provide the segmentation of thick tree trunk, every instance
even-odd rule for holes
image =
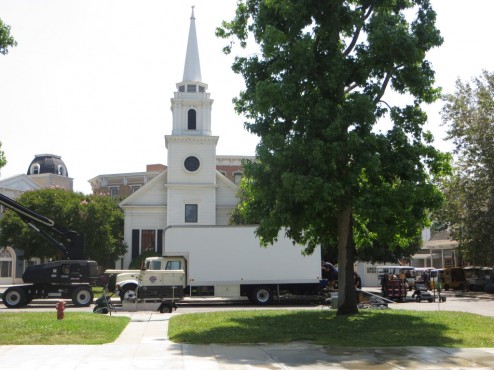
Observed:
[[[354,257],[354,251],[352,229],[352,209],[349,205],[339,216],[338,221],[338,306],[337,315],[350,315],[358,313],[357,303],[357,299],[354,282],[354,271],[353,267]]]

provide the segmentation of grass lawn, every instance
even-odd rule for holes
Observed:
[[[482,347],[494,347],[494,318],[459,312],[434,311],[428,312],[393,310],[363,310],[356,316],[337,316],[335,311],[323,310],[313,311],[269,310],[267,311],[233,311],[177,315],[171,318],[169,325],[169,339],[175,342],[198,343],[281,343],[293,341],[311,341],[318,344],[346,347],[381,347],[426,346],[469,348]]]
[[[55,344],[100,344],[113,342],[119,336],[130,320],[130,318],[121,316],[117,317],[113,316],[82,312],[65,312],[64,320],[57,320],[56,311],[52,312],[35,312],[31,313],[19,312],[0,313],[2,333],[0,337],[0,345],[8,345]]]

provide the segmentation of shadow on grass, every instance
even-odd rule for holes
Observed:
[[[186,314],[173,317],[169,326],[169,337],[172,341],[186,343],[284,343],[294,341],[311,341],[316,344],[345,347],[391,347],[414,346],[463,347],[485,347],[494,345],[494,319],[456,312],[421,312],[385,310],[375,311],[363,311],[353,316],[338,316],[332,311],[320,311],[243,311],[200,314]]]

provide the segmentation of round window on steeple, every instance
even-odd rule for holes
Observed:
[[[185,169],[190,172],[194,172],[198,170],[200,166],[200,162],[198,158],[194,156],[190,156],[185,159],[184,164]]]

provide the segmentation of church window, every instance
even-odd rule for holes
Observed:
[[[196,204],[185,204],[185,222],[188,223],[197,223],[198,221],[198,205]]]
[[[187,85],[187,92],[190,93],[192,92],[193,93],[197,92],[196,91],[196,85]]]
[[[142,230],[141,237],[141,253],[146,252],[153,252],[155,251],[156,241],[156,230]]]
[[[188,130],[196,130],[196,110],[194,109],[190,109],[188,112],[187,122],[188,124],[187,126]]]
[[[204,86],[199,86],[199,92],[201,93],[205,92],[205,90]]]
[[[31,175],[35,175],[40,173],[40,165],[37,163],[36,163],[32,165],[30,169],[30,173]]]
[[[185,86],[181,85],[183,86],[179,86],[179,92],[185,92]]]
[[[161,255],[163,248],[163,229],[132,229],[131,255],[132,259],[136,258],[140,255],[145,252],[155,252]]]

